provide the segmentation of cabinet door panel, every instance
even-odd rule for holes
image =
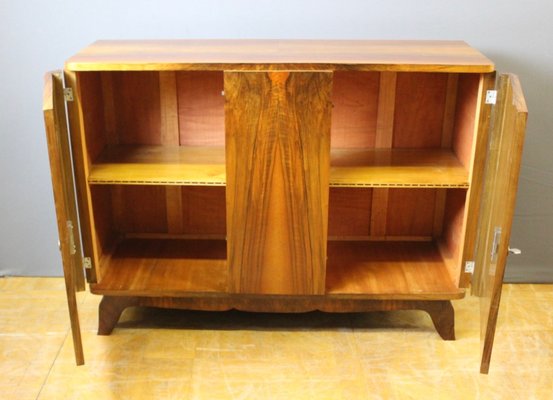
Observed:
[[[509,74],[499,76],[497,91],[497,102],[493,110],[487,160],[485,169],[484,184],[478,235],[476,243],[475,269],[472,287],[473,294],[481,296],[481,346],[482,354],[481,373],[488,373],[499,306],[512,222],[514,210],[527,115],[525,100],[517,77]]]
[[[231,291],[239,293],[274,294],[322,294],[324,289],[327,230],[330,133],[330,101],[332,78],[331,72],[225,72],[225,104],[227,160],[227,211],[228,253],[231,277]]]
[[[76,298],[76,290],[84,290],[84,277],[82,267],[81,250],[76,209],[74,187],[68,138],[63,90],[63,85],[60,72],[46,74],[44,90],[43,108],[53,188],[62,260],[75,354],[77,364],[81,366],[84,362]]]

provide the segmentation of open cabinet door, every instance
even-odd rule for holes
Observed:
[[[69,146],[62,78],[60,72],[46,73],[45,79],[43,101],[43,107],[52,180],[59,236],[59,243],[62,260],[71,325],[74,348],[77,366],[84,364],[84,360],[76,298],[76,291],[84,289],[84,276],[82,268],[80,237],[78,233],[78,223],[76,209],[70,151]]]
[[[492,115],[487,160],[485,170],[483,194],[480,212],[479,230],[476,244],[474,277],[472,284],[472,293],[481,297],[480,305],[481,321],[481,373],[488,373],[497,319],[506,260],[509,250],[509,242],[514,211],[527,115],[527,109],[518,78],[510,74],[501,74],[497,84],[497,98]]]

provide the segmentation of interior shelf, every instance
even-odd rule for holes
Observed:
[[[326,294],[341,295],[363,295],[383,299],[410,299],[414,300],[449,299],[456,299],[464,297],[464,291],[455,286],[448,272],[445,264],[435,243],[428,242],[328,242],[328,255],[326,285]]]
[[[226,186],[225,149],[220,147],[161,146],[124,145],[107,148],[92,165],[88,179],[89,184],[194,185]],[[331,154],[330,187],[414,187],[437,188],[468,188],[468,172],[451,151],[438,149],[372,149],[368,150],[348,149],[333,149]]]
[[[371,149],[367,150],[351,149],[332,149],[331,157],[330,186],[339,187],[414,187],[437,188],[468,188],[468,172],[451,150],[437,149]]]
[[[167,296],[198,292],[226,292],[228,275],[226,257],[226,240],[220,240],[133,239],[127,239],[120,242],[113,252],[102,259],[102,263],[109,263],[101,268],[105,272],[98,284],[91,284],[91,291],[95,294],[137,296]]]
[[[89,184],[97,184],[178,185],[199,185],[224,186],[226,181],[225,166],[225,147],[161,146],[127,145],[108,147],[92,165],[88,178]]]

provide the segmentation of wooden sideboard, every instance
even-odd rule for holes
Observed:
[[[488,371],[510,234],[527,112],[518,79],[510,74],[496,75],[493,62],[463,42],[435,41],[179,40],[171,41],[98,41],[69,59],[62,71],[45,75],[44,111],[61,248],[77,363],[84,363],[75,295],[88,281],[91,292],[103,296],[99,311],[99,334],[110,334],[124,308],[134,305],[209,310],[365,312],[379,310],[416,309],[428,311],[442,339],[455,339],[452,300],[462,298],[470,284],[474,295],[482,296],[483,345],[482,372]]]

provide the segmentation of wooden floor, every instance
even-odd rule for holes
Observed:
[[[187,312],[167,310],[128,310],[111,336],[96,336],[99,295],[79,294],[86,362],[85,366],[75,367],[62,279],[56,278],[0,278],[0,399],[11,399],[344,399],[550,399],[553,391],[553,285],[505,285],[490,373],[487,377],[478,373],[479,330],[478,301],[470,297],[453,302],[456,311],[457,341],[442,342],[425,313],[400,311],[385,313],[332,315],[315,313],[301,315]]]

